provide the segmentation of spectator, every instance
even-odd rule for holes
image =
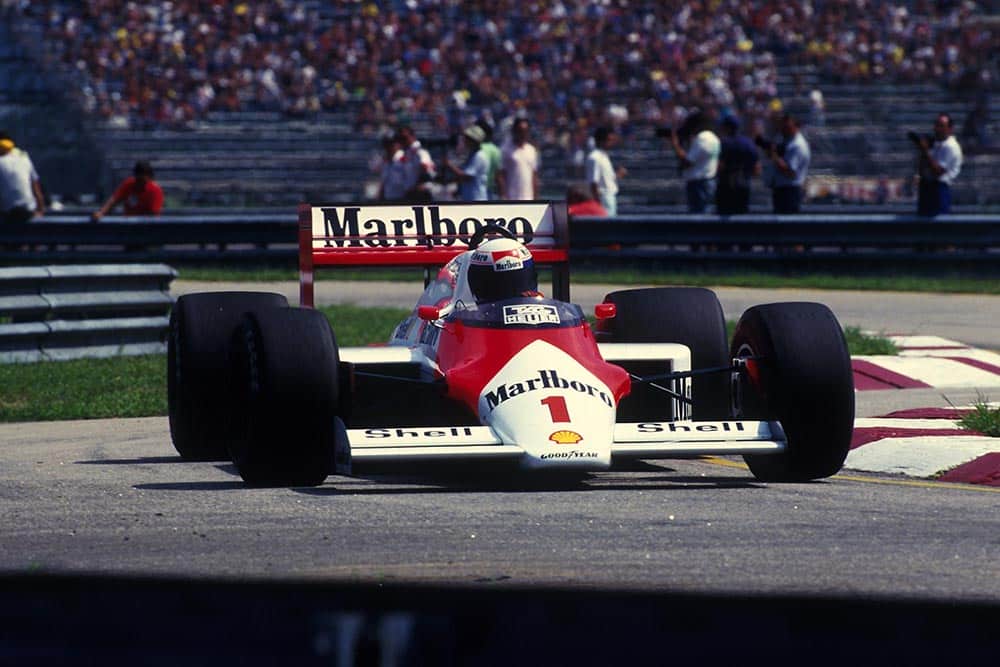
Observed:
[[[120,203],[124,204],[124,215],[159,215],[163,207],[164,197],[161,187],[153,179],[154,173],[149,161],[139,161],[134,164],[133,175],[124,180],[98,211],[92,212],[91,217],[94,222],[98,221]]]
[[[497,174],[499,170],[501,161],[501,153],[500,149],[493,141],[493,127],[491,123],[484,119],[480,119],[475,122],[484,132],[485,138],[480,147],[487,157],[489,168],[487,179],[487,190],[489,199],[497,199],[499,191],[497,185]]]
[[[721,124],[722,135],[720,155],[717,174],[716,209],[718,214],[723,215],[745,214],[749,212],[751,178],[760,173],[760,163],[757,150],[750,139],[740,133],[740,121],[732,114],[724,116]]]
[[[680,162],[686,190],[687,210],[691,213],[705,213],[715,198],[716,178],[721,145],[718,137],[711,129],[711,120],[708,114],[697,111],[685,121],[683,134],[690,138],[687,149],[682,146],[680,133],[672,126],[670,137],[672,147]]]
[[[404,184],[405,200],[417,203],[426,203],[432,200],[430,186],[436,175],[435,165],[429,153],[416,138],[413,129],[409,126],[403,125],[397,133],[404,152]]]
[[[949,213],[951,209],[951,186],[960,171],[963,157],[961,148],[953,134],[952,120],[948,114],[940,113],[935,121],[933,137],[913,136],[918,149],[918,215],[929,216]]]
[[[521,117],[515,119],[511,128],[511,138],[504,144],[501,154],[501,162],[498,174],[498,187],[503,199],[510,200],[533,200],[537,198],[539,189],[540,158],[536,147],[528,141],[530,129],[528,119]]]
[[[618,178],[624,176],[626,172],[624,167],[614,168],[608,152],[617,142],[617,134],[608,127],[603,126],[596,129],[593,136],[595,144],[594,149],[588,154],[585,165],[586,177],[593,196],[606,210],[609,217],[617,216]]]
[[[488,200],[487,182],[489,171],[489,159],[482,146],[486,139],[486,132],[479,125],[471,125],[463,131],[462,138],[468,150],[468,155],[464,164],[461,168],[456,167],[446,156],[443,162],[444,169],[451,173],[458,181],[458,198],[463,201],[483,201]]]
[[[380,182],[378,199],[385,201],[400,201],[404,199],[406,194],[406,179],[404,155],[401,145],[399,135],[392,134],[383,138],[383,148],[384,152],[380,172]]]
[[[588,185],[572,184],[568,189],[567,194],[568,214],[571,216],[586,216],[607,217],[608,213],[598,200],[594,198]]]
[[[799,129],[796,119],[789,113],[784,113],[780,118],[779,123],[781,142],[759,142],[764,144],[765,153],[771,164],[769,183],[772,188],[773,211],[777,214],[792,214],[800,212],[804,186],[811,158],[810,147]]]
[[[26,223],[32,219],[44,215],[45,209],[44,197],[39,177],[27,152],[17,147],[8,133],[0,130],[0,223]]]

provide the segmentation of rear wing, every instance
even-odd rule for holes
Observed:
[[[500,201],[494,202],[465,202],[369,204],[300,205],[298,210],[299,234],[300,306],[313,307],[315,269],[326,266],[390,266],[441,267],[466,248],[475,231],[488,224],[496,224],[509,230],[530,249],[537,265],[552,267],[553,298],[569,302],[569,252],[568,221],[565,201]]]

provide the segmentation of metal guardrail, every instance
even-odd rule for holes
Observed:
[[[159,353],[165,352],[169,310],[174,302],[169,293],[169,284],[177,275],[177,270],[162,264],[120,265],[62,265],[0,268],[0,363],[27,362]]]
[[[576,217],[570,223],[571,258],[612,262],[633,259],[656,259],[674,262],[735,261],[764,264],[773,262],[806,264],[818,260],[842,267],[880,260],[921,264],[963,262],[983,266],[1000,263],[1000,214],[962,214],[926,218],[908,214],[864,213],[836,214],[825,213],[780,216],[759,214],[724,217],[712,215],[670,214],[621,215],[615,218]],[[21,225],[0,225],[0,264],[24,263],[161,261],[175,264],[206,262],[242,263],[268,261],[292,262],[298,253],[296,212],[171,215],[155,217],[107,217],[97,224],[82,216],[61,216]]]

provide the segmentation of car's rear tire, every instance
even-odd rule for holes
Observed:
[[[185,460],[228,460],[224,415],[227,409],[227,350],[232,333],[245,312],[287,306],[287,299],[281,294],[250,292],[216,292],[182,295],[172,308],[169,327],[167,366],[168,412],[171,437],[176,450]]]
[[[842,328],[828,307],[815,303],[777,303],[752,307],[743,314],[736,328],[731,350],[733,357],[756,357],[741,376],[739,401],[743,418],[780,421],[787,438],[787,451],[777,455],[748,455],[744,458],[754,476],[764,481],[789,482],[813,480],[831,476],[840,470],[848,453],[853,430],[855,402],[851,362]]]
[[[230,455],[241,477],[250,486],[316,486],[333,472],[338,439],[339,351],[330,324],[323,314],[312,309],[284,308],[247,313],[234,333],[230,351],[230,385],[234,400],[230,416]]]
[[[692,369],[726,367],[730,365],[729,347],[723,310],[715,293],[705,288],[666,287],[625,290],[609,293],[604,300],[616,304],[617,313],[614,318],[598,321],[597,330],[601,341],[620,343],[678,343],[687,346],[691,352]],[[728,373],[720,372],[692,378],[692,417],[697,420],[727,419],[730,415],[730,379]]]

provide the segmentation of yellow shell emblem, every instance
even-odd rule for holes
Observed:
[[[548,439],[558,444],[576,444],[583,440],[582,436],[574,431],[566,430],[562,430],[552,433]]]

